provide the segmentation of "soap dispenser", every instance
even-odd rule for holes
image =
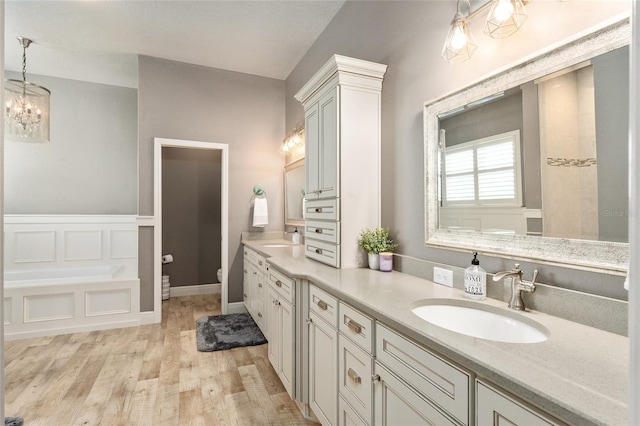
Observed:
[[[300,232],[299,234],[296,226],[294,233],[292,233],[292,242],[295,246],[296,245],[300,244]]]
[[[469,267],[464,270],[464,278],[465,296],[472,299],[481,300],[486,299],[486,272],[483,268],[479,266],[479,262],[477,258],[477,252],[474,252],[474,256]]]

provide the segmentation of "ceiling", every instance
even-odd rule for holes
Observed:
[[[22,49],[15,37],[22,36],[33,39],[33,43],[27,50],[27,73],[47,75],[137,88],[137,55],[145,55],[193,64],[235,71],[279,79],[285,79],[342,6],[346,0],[240,1],[130,0],[126,1],[72,0],[61,1],[47,0],[7,0],[5,4],[5,70],[21,71],[22,67]]]

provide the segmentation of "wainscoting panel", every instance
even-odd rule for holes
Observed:
[[[5,252],[13,254],[13,263],[19,264],[24,263],[56,262],[56,232],[52,229],[47,230],[15,230],[11,239],[9,234],[5,236],[5,241],[14,243],[13,245],[5,248]],[[5,228],[5,234],[7,233]]]
[[[138,238],[137,233],[137,228],[130,230],[113,230],[109,231],[109,235],[110,259],[137,259],[138,254],[137,249],[137,242]]]
[[[63,293],[61,294],[46,294],[28,295],[24,296],[24,314],[23,319],[24,323],[70,319],[75,317],[74,293]]]
[[[117,314],[130,313],[132,308],[131,303],[131,290],[125,288],[125,289],[90,291],[85,292],[85,312],[86,316],[112,315]]]
[[[64,261],[103,260],[102,245],[102,230],[63,230],[64,240]]]

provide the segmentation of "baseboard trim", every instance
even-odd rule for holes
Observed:
[[[170,297],[175,297],[197,295],[208,294],[221,293],[221,283],[215,284],[206,284],[198,285],[186,286],[170,287]]]
[[[227,312],[228,314],[235,313],[243,313],[247,312],[247,310],[244,304],[244,302],[234,302],[232,303],[228,303],[227,306]]]

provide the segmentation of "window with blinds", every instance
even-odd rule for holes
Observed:
[[[442,206],[488,206],[499,205],[522,206],[520,146],[519,130],[509,132],[473,141],[446,147],[442,164],[444,173],[442,193]]]

